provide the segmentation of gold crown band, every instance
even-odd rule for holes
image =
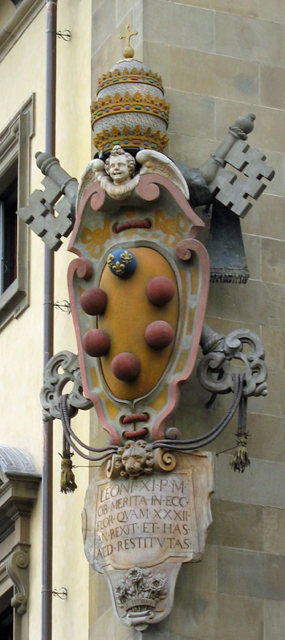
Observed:
[[[145,71],[144,69],[138,70],[134,67],[130,72],[126,67],[121,74],[117,68],[112,72],[109,71],[108,73],[104,74],[99,78],[98,85],[98,93],[103,89],[107,87],[112,86],[117,83],[137,83],[148,84],[155,87],[159,88],[164,95],[164,90],[161,77],[157,74],[152,72],[151,70]]]
[[[143,132],[138,124],[134,127],[133,132],[125,125],[124,125],[122,134],[117,126],[113,126],[111,130],[105,129],[94,137],[94,144],[98,150],[103,152],[110,151],[114,145],[119,144],[124,148],[140,147],[148,149],[153,149],[162,152],[168,142],[168,138],[165,133],[163,133],[158,130],[152,131],[150,127],[147,127]]]
[[[138,92],[136,92],[131,100],[130,92],[126,92],[124,98],[117,92],[112,99],[109,95],[104,98],[100,98],[91,105],[91,124],[94,125],[94,123],[103,118],[120,113],[144,113],[158,117],[165,121],[165,122],[168,127],[169,119],[169,104],[165,100],[149,94],[143,96]]]

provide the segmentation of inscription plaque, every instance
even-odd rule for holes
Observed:
[[[149,477],[143,475],[137,478],[117,478],[113,480],[107,478],[104,467],[91,483],[87,492],[83,517],[83,532],[85,540],[85,550],[89,563],[98,571],[136,567],[152,567],[163,562],[185,562],[199,559],[204,549],[206,532],[211,520],[209,497],[213,490],[212,481],[212,463],[211,454],[197,453],[190,456],[177,454],[177,467],[173,473],[156,473]]]
[[[96,539],[94,563],[95,568],[108,564],[118,569],[126,566],[126,556],[124,552],[128,552],[128,561],[135,565],[147,566],[166,561],[170,556],[178,559],[182,556],[189,555],[189,560],[199,551],[198,544],[197,526],[195,514],[192,478],[192,469],[168,476],[164,474],[156,474],[152,478],[142,477],[134,479],[111,481],[100,481],[97,486],[95,509],[95,532]],[[141,561],[144,550],[147,550],[145,562]]]
[[[182,563],[201,559],[204,551],[207,531],[211,521],[210,496],[213,491],[213,474],[212,453],[196,452],[190,455],[175,453],[176,463],[175,470],[131,477],[107,477],[107,461],[101,468],[96,477],[92,480],[86,493],[85,504],[82,514],[85,551],[88,560],[95,570],[105,574],[110,590],[116,614],[120,621],[141,631],[145,630],[147,626],[165,618],[171,610],[177,576]]]

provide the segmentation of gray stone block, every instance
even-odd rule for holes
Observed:
[[[240,474],[234,473],[230,466],[231,456],[227,455],[221,455],[216,459],[215,468],[215,498],[225,500],[242,503],[278,507],[285,508],[285,493],[279,488],[285,486],[285,464],[252,459],[251,464],[244,474]]]
[[[149,42],[151,41],[143,40],[143,59],[145,63],[148,67],[162,76],[163,86],[165,88],[170,86],[170,75],[169,71],[170,65],[170,47],[167,42],[165,43]],[[172,104],[171,109],[172,111]]]
[[[229,0],[179,0],[180,4],[187,4],[193,6],[219,11],[252,17],[258,17],[259,13],[259,0],[231,0],[229,3]],[[281,4],[282,0],[273,0],[273,3],[280,2]],[[178,0],[170,0],[176,3]]]
[[[92,19],[92,55],[96,52],[105,41],[114,31],[116,27],[116,0],[105,0],[93,14]]]
[[[237,287],[227,284],[212,285],[210,288],[207,311],[208,316],[217,316],[230,320],[241,322],[246,327],[248,322],[254,324],[257,322],[262,326],[275,325],[284,326],[284,307],[285,285],[262,283],[254,281],[248,281],[246,285],[241,285]]]
[[[264,604],[264,640],[279,640],[283,639],[284,635],[285,623],[285,602],[268,600]]]
[[[248,428],[250,436],[248,442],[248,449],[250,458],[257,458],[277,462],[285,462],[284,434],[285,428],[285,418],[282,418],[255,413],[248,413]],[[267,349],[270,345],[269,342],[265,342]]]
[[[246,504],[213,499],[212,500],[212,508],[213,522],[209,530],[208,541],[210,544],[239,548],[263,551],[263,507],[256,505],[247,505]]]
[[[213,139],[214,135],[215,119],[215,108],[214,99],[206,96],[199,96],[184,92],[168,89],[165,94],[166,100],[171,104],[169,128],[169,133],[173,132],[184,135],[193,135],[194,132],[196,138],[208,138]]]
[[[169,617],[157,625],[157,630],[164,634],[170,632],[170,640],[173,640],[173,635],[179,638],[185,638],[185,632],[187,640],[216,640],[217,597],[216,593],[210,592],[189,592],[188,582],[184,582],[183,588],[178,597],[176,595],[173,609]]]
[[[255,237],[251,235],[243,234],[243,239],[246,257],[248,267],[250,275],[250,279],[257,280],[261,280],[261,240],[259,237]]]
[[[206,53],[184,49],[178,46],[176,47],[171,47],[170,68],[170,73],[171,87],[180,90],[205,95],[215,96],[224,100],[236,100],[240,102],[246,102],[250,103],[259,101],[259,68],[257,63],[253,63],[218,55],[213,55]],[[225,133],[225,123],[234,122],[237,116],[246,111],[241,106],[234,104],[238,111],[234,118],[225,118],[223,122],[223,131],[219,139],[223,140]]]
[[[194,592],[198,591],[215,592],[217,587],[217,547],[213,544],[207,543],[202,562],[185,563],[181,568],[176,589],[180,592],[180,597],[182,597],[182,593],[186,584],[188,584],[189,591]]]
[[[269,370],[277,371],[281,373],[285,371],[285,352],[284,348],[285,340],[285,327],[280,327],[276,326],[270,326],[262,327],[262,338],[266,347],[266,360]],[[280,249],[277,252],[276,262],[280,260]],[[273,241],[270,242],[271,252],[273,245]],[[283,245],[285,251],[285,242],[279,244]]]
[[[271,0],[269,3],[268,0],[259,0],[259,17],[263,20],[268,20],[272,22],[275,22],[283,24],[284,18],[285,6],[283,0]]]
[[[269,65],[261,65],[260,74],[260,83],[261,99],[261,103],[267,106],[284,109],[284,68],[268,66]]]
[[[264,550],[269,553],[273,553],[285,555],[285,509],[268,508],[268,507],[264,509]]]
[[[221,54],[250,61],[256,61],[278,66],[284,65],[284,31],[282,25],[250,18],[237,16],[226,13],[216,12],[216,51]]]
[[[204,163],[210,153],[214,153],[217,145],[215,141],[209,139],[195,138],[195,131],[192,131],[192,135],[190,136],[169,133],[168,153],[169,157],[183,162],[190,167],[199,167]]]
[[[264,640],[263,635],[263,625],[264,621],[263,606],[263,601],[256,599],[225,595],[220,594],[218,597],[218,608],[216,638],[218,640],[237,640],[238,637],[241,640]]]
[[[285,601],[285,557],[257,552],[233,549],[232,548],[220,547],[218,550],[218,593],[246,596],[254,598],[267,599],[281,601]]]
[[[194,50],[211,52],[214,51],[214,11],[206,10],[190,6],[179,4],[175,4],[166,0],[144,0],[144,37],[150,41],[167,43],[176,46],[180,46]]]
[[[282,284],[285,282],[285,242],[278,240],[273,240],[269,238],[262,238],[261,250],[262,264],[262,280],[266,282],[272,282]]]
[[[133,9],[134,5],[134,0],[117,0],[116,7],[116,20],[117,24],[124,20],[127,14]],[[132,38],[133,47],[134,46],[141,34],[137,34],[139,35],[134,38]],[[131,27],[135,26],[132,23]]]

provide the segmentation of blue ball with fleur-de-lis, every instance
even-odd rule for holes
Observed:
[[[121,248],[123,249],[118,249],[109,254],[107,258],[107,263],[112,273],[116,276],[122,278],[127,278],[131,276],[134,272],[137,265],[135,256],[128,250]]]

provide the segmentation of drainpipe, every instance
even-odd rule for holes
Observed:
[[[53,515],[53,432],[52,421],[43,423],[43,461],[42,484],[42,601],[41,640],[52,640],[52,537]],[[46,116],[45,151],[55,156],[56,71],[56,40],[57,0],[46,0]],[[45,246],[44,273],[44,296],[43,313],[44,317],[43,338],[43,359],[44,368],[53,354],[53,328],[54,278],[54,253]]]

